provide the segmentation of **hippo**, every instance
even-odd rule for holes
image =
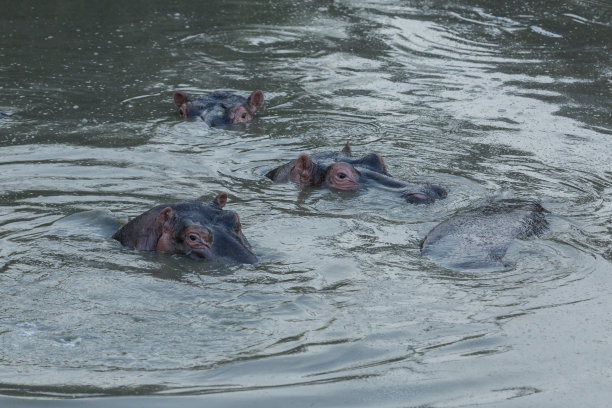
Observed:
[[[375,153],[370,153],[358,158],[353,158],[348,141],[340,152],[327,152],[310,155],[302,154],[295,160],[291,161],[268,172],[265,176],[278,183],[293,182],[304,188],[311,186],[322,186],[334,189],[354,191],[361,189],[364,185],[373,183],[397,190],[406,201],[412,203],[430,203],[438,199],[445,198],[447,194],[443,188],[434,184],[419,185],[392,178],[388,172],[383,157]]]
[[[539,236],[548,229],[548,222],[545,215],[547,212],[540,203],[531,201],[522,201],[502,200],[461,211],[434,227],[426,236],[420,244],[421,255],[439,260],[451,269],[497,269],[504,267],[503,258],[512,242],[517,239],[524,239]]]
[[[261,90],[256,90],[247,98],[227,92],[221,92],[217,91],[205,96],[199,97],[193,100],[185,93],[181,91],[175,91],[173,96],[174,102],[179,109],[180,116],[184,118],[191,117],[199,117],[208,125],[212,127],[229,125],[250,122],[255,114],[264,104],[264,96]]]
[[[147,251],[157,251],[172,254],[182,254],[187,255],[193,259],[235,263],[254,264],[257,260],[245,236],[243,235],[239,216],[235,211],[222,210],[227,201],[227,193],[220,193],[210,202],[202,202],[198,200],[187,200],[169,204],[159,205],[133,219],[116,232],[112,237],[126,247]]]

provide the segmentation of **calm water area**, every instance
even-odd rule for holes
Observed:
[[[612,5],[606,0],[416,1],[386,0],[236,1],[152,2],[4,1],[0,18],[0,111],[8,115],[0,120],[0,407],[202,407],[604,407],[612,400]],[[126,221],[159,204],[190,198],[210,199],[225,190],[229,209],[239,212],[243,229],[260,261],[254,265],[225,265],[124,248],[109,237]],[[547,209],[550,229],[539,238],[513,243],[499,271],[455,270],[419,254],[419,243],[433,226],[459,211],[494,199],[538,200]],[[339,151],[348,139],[355,155],[381,153],[392,176],[415,183],[438,183],[448,190],[448,198],[426,205],[410,205],[390,189],[370,187],[355,193],[271,183],[263,174],[303,152]],[[198,96],[220,89],[246,96],[256,89],[264,91],[265,104],[251,124],[212,129],[197,121],[180,119],[171,97],[177,88]]]

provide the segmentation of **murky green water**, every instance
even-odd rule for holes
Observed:
[[[116,3],[51,2],[11,3],[0,16],[0,110],[11,115],[0,121],[0,390],[0,406],[203,406],[343,406],[444,407],[605,406],[612,396],[612,223],[611,6],[603,1],[461,1],[388,1],[236,1]],[[212,265],[178,257],[127,250],[108,238],[122,222],[158,204],[186,198],[210,197],[227,190],[230,208],[240,213],[244,232],[261,261],[256,266]],[[428,230],[457,211],[493,198],[539,199],[550,212],[551,230],[539,239],[519,243],[507,253],[508,269],[480,274],[451,271],[419,255],[418,244]],[[409,205],[391,191],[372,189],[350,194],[273,184],[262,174],[299,153],[340,149],[348,138],[356,154],[381,152],[392,175],[408,181],[439,183],[449,190],[448,198],[429,205]],[[267,103],[252,125],[218,130],[178,119],[171,95],[176,88],[200,95],[219,88],[247,95],[254,89],[263,89]]]

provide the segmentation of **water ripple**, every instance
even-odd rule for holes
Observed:
[[[195,4],[181,13],[159,2],[75,8],[68,4],[39,3],[34,22],[30,5],[17,3],[0,18],[6,26],[0,64],[2,109],[12,116],[0,119],[0,359],[0,394],[52,398],[107,396],[199,396],[214,405],[270,405],[414,406],[503,405],[520,397],[522,405],[544,406],[554,401],[595,406],[610,387],[606,383],[610,301],[612,185],[609,102],[609,9],[597,1],[482,4],[395,1],[273,2],[232,2]],[[260,262],[255,265],[221,265],[124,248],[109,238],[120,224],[158,204],[186,198],[209,199],[221,190],[229,193],[228,208],[237,211]],[[507,251],[505,269],[488,273],[449,270],[419,254],[419,242],[434,225],[463,209],[499,198],[538,199],[549,212],[550,230],[537,239],[517,242]],[[350,139],[354,154],[381,153],[392,175],[406,181],[439,183],[450,195],[430,205],[410,205],[392,191],[371,187],[352,193],[271,183],[263,174],[303,152],[338,151]],[[210,129],[199,121],[179,119],[171,95],[176,88],[198,95],[221,89],[246,95],[257,87],[265,91],[267,103],[250,125]],[[565,392],[569,380],[582,392]]]

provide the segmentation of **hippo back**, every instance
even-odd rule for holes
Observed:
[[[524,239],[539,235],[548,228],[544,208],[537,202],[527,202],[499,201],[460,212],[433,228],[421,243],[421,251],[423,255],[437,260],[444,265],[452,269],[496,269],[504,266],[503,259],[510,244],[516,239]]]

